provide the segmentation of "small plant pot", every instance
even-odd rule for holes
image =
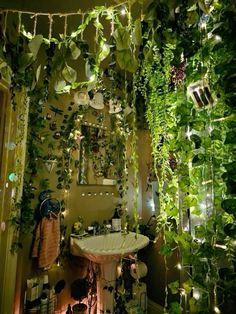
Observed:
[[[73,314],[87,314],[87,305],[83,303],[78,303],[80,304],[76,304],[72,306]]]

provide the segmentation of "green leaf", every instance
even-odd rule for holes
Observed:
[[[205,226],[199,225],[197,225],[194,227],[195,233],[196,238],[203,239],[205,238],[206,234],[206,230]]]
[[[226,134],[226,138],[224,144],[236,144],[236,132],[234,131],[230,131]]]
[[[141,22],[141,20],[139,19],[137,19],[134,24],[134,28],[132,36],[133,43],[137,46],[139,46],[141,44],[142,40]]]
[[[54,85],[54,90],[55,88],[56,93],[61,93],[64,88],[65,88],[66,84],[67,83],[63,80],[58,80],[60,81],[56,81]]]
[[[168,313],[171,314],[181,314],[183,309],[182,309],[181,305],[177,302],[171,302],[170,304],[170,308]]]
[[[109,45],[108,45],[104,43],[103,42],[101,49],[101,50],[98,57],[99,61],[103,61],[109,54],[110,53],[110,49]]]
[[[119,50],[121,51],[116,51],[116,54],[117,62],[122,70],[123,69],[124,69],[132,73],[135,72],[135,71],[137,67],[137,61],[135,57],[133,56],[132,55],[130,50]]]
[[[19,66],[18,70],[21,74],[22,73],[26,70],[26,68],[32,64],[33,60],[33,54],[31,53],[25,53],[21,55],[19,59]]]
[[[227,172],[232,173],[234,173],[235,175],[236,171],[236,161],[226,164],[223,165],[227,171]]]
[[[190,244],[192,240],[192,236],[187,232],[184,232],[180,235],[176,236],[176,239],[175,240],[181,245],[183,249],[186,249],[190,247]]]
[[[197,300],[192,297],[189,299],[190,313],[195,314],[199,313],[199,308],[198,304],[199,304],[198,300]]]
[[[33,59],[35,60],[37,56],[39,49],[43,41],[43,36],[41,35],[36,35],[36,36],[32,38],[32,39],[29,43],[28,45],[29,47],[30,52],[33,54]]]
[[[193,284],[192,280],[190,279],[186,280],[188,281],[183,282],[183,287],[185,291],[187,294],[191,292]]]
[[[66,65],[62,71],[63,78],[68,82],[70,83],[74,83],[76,80],[77,76],[77,72],[72,68],[66,64]]]
[[[232,214],[235,216],[236,216],[236,199],[226,199],[221,202],[222,209],[224,209],[227,213]]]
[[[222,138],[222,134],[220,130],[214,129],[211,133],[211,139],[214,140],[220,140],[221,142]]]
[[[198,202],[197,198],[195,196],[191,195],[186,195],[183,200],[183,205],[185,208],[189,208],[193,206],[196,206]]]
[[[130,47],[130,35],[126,28],[124,27],[119,27],[115,30],[114,35],[113,35],[116,41],[116,49],[119,50],[129,49]]]
[[[41,64],[40,64],[37,69],[36,72],[36,76],[35,74],[36,78],[37,83],[39,80],[40,75],[41,71]]]
[[[172,255],[172,249],[170,245],[168,244],[162,244],[161,248],[160,249],[160,254],[165,256],[169,256]]]
[[[172,294],[177,294],[179,291],[179,286],[180,288],[179,281],[177,280],[175,281],[174,281],[168,284],[169,289],[170,289]]]
[[[77,46],[74,41],[71,41],[69,45],[69,47],[71,51],[72,58],[73,60],[77,60],[81,53],[81,51]]]
[[[195,146],[195,150],[196,149],[200,148],[201,144],[201,139],[198,135],[194,134],[193,133],[190,137],[190,139],[193,143],[194,142]]]

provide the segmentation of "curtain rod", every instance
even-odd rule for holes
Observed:
[[[6,9],[0,8],[0,13],[8,12],[15,13],[28,14],[34,16],[60,16],[60,17],[77,15],[81,15],[90,14],[88,13],[92,11],[92,9],[85,12],[82,12],[79,8],[79,10],[75,12],[63,13],[57,12],[53,13],[49,12],[38,12],[28,11],[13,9]],[[124,5],[128,3],[128,1],[125,1],[116,5],[107,7],[106,10],[113,9]]]

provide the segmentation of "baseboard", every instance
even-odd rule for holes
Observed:
[[[148,314],[163,314],[164,312],[164,308],[160,305],[149,299],[148,302]]]

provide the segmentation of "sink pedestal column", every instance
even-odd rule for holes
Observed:
[[[114,296],[116,281],[117,265],[117,261],[112,261],[114,262],[104,263],[100,264],[100,277],[97,281],[97,314],[109,313],[113,314],[114,312]]]

